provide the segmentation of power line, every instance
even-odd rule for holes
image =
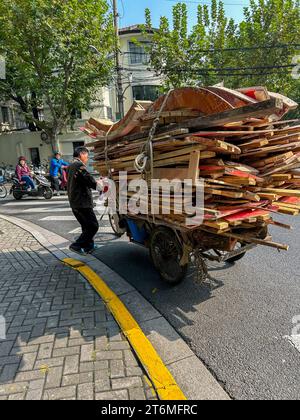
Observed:
[[[235,67],[229,68],[231,67],[225,68],[197,68],[193,69],[185,67],[183,67],[165,68],[165,70],[175,70],[178,72],[212,72],[229,71],[252,70],[261,70],[284,69],[292,69],[297,65],[295,64],[291,64],[289,65],[258,66],[244,67]],[[154,71],[156,70],[150,68],[144,69],[138,69],[126,67],[119,68],[123,71],[140,72],[150,71]]]
[[[290,65],[286,65],[266,66],[257,66],[247,67],[225,68],[213,68],[191,69],[191,71],[207,71],[211,72],[211,71],[215,72],[224,71],[229,71],[250,70],[256,70],[273,69],[292,68],[296,66],[296,64],[292,64]],[[177,68],[176,66],[175,70],[181,72],[190,71],[190,69],[184,68]]]
[[[166,0],[164,1],[179,3],[195,4],[202,5],[211,5],[211,2],[207,1],[203,1],[185,0]],[[246,7],[248,6],[242,3],[222,3],[226,6],[241,6]]]
[[[187,69],[189,70],[184,70],[180,72],[183,72],[192,74],[196,74],[200,76],[216,76],[214,77],[222,76],[226,77],[230,76],[235,77],[239,76],[256,77],[274,75],[285,75],[289,73],[282,71],[264,72],[248,73],[242,72],[244,73],[225,73],[206,71]]]
[[[203,50],[198,50],[196,51],[207,53],[219,52],[230,51],[247,51],[263,49],[275,49],[294,48],[300,48],[300,44],[283,44],[279,45],[261,46],[250,47],[246,47],[226,48],[219,48]]]
[[[218,48],[206,49],[200,50],[202,49],[197,49],[196,52],[211,53],[217,52],[236,51],[247,51],[263,49],[274,49],[295,48],[300,48],[300,44],[281,44],[277,45],[272,45],[258,46],[246,47],[224,48]],[[149,53],[145,52],[136,52],[126,51],[121,53],[124,55],[149,55]],[[191,51],[186,51],[189,52],[193,52]]]

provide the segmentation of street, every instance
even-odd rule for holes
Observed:
[[[177,287],[172,288],[161,281],[159,276],[152,266],[147,250],[142,247],[128,243],[127,238],[116,239],[111,230],[107,218],[102,221],[97,240],[101,247],[95,256],[130,283],[168,320],[233,399],[300,399],[299,383],[300,379],[300,349],[292,336],[296,324],[292,322],[300,313],[299,299],[300,291],[299,277],[300,267],[299,257],[300,245],[298,238],[300,231],[300,220],[295,218],[276,216],[276,219],[293,225],[295,230],[289,231],[277,228],[271,229],[276,241],[289,244],[290,249],[288,253],[261,247],[256,248],[234,266],[225,264],[210,264],[210,278],[204,286],[196,283],[191,269],[186,280]],[[78,224],[73,216],[66,197],[55,198],[51,201],[26,199],[19,201],[15,201],[10,198],[0,201],[0,213],[17,217],[31,222],[70,240],[79,234]]]

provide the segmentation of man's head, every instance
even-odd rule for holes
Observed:
[[[79,147],[75,150],[74,154],[74,158],[78,158],[86,165],[88,163],[89,157],[89,150],[85,147]]]
[[[58,160],[60,160],[62,156],[60,152],[56,152],[58,153],[55,153],[55,158]]]

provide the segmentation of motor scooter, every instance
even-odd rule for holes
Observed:
[[[18,177],[14,177],[12,180],[13,185],[12,186],[10,192],[16,200],[21,200],[24,196],[31,197],[42,197],[48,200],[52,199],[53,195],[53,191],[52,191],[50,182],[43,176],[34,174],[34,178],[36,185],[36,189],[32,190],[29,190],[25,183],[19,181]]]

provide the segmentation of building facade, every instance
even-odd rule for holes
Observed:
[[[6,102],[0,102],[0,132],[15,130],[19,130],[26,129],[27,125],[23,114],[20,109],[19,105],[12,101],[8,101]]]
[[[122,82],[124,107],[125,115],[130,108],[134,100],[150,100],[154,101],[159,95],[159,90],[163,82],[162,78],[157,76],[150,68],[149,56],[147,53],[147,44],[149,44],[149,36],[145,36],[138,24],[130,27],[123,28],[119,30],[121,60],[120,64],[122,72]],[[110,88],[114,91],[111,95],[113,100],[112,107],[116,121],[119,116],[117,100],[117,92],[116,85]]]

